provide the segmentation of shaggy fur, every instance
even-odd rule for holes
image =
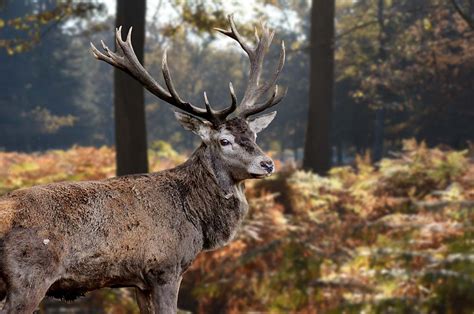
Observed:
[[[245,120],[231,121],[220,129],[231,132],[243,148],[236,143],[236,154],[245,161],[231,160],[236,166],[229,166],[219,145],[219,130],[213,130],[213,139],[199,147],[187,162],[175,168],[157,173],[119,177],[100,181],[50,184],[14,191],[0,198],[0,298],[6,295],[6,304],[2,313],[32,313],[45,295],[71,300],[87,292],[104,287],[137,287],[139,305],[143,313],[171,313],[176,311],[177,295],[182,274],[190,265],[200,251],[221,247],[231,240],[247,211],[248,207],[244,194],[241,176],[242,163],[253,158],[263,158],[263,153],[255,143],[255,135],[249,128]],[[236,169],[239,174],[237,180],[233,174]]]

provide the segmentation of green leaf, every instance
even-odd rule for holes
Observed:
[[[423,28],[427,31],[431,31],[432,27],[432,24],[428,18],[424,18],[423,21]]]

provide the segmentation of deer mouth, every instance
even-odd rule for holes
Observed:
[[[252,173],[250,174],[252,178],[257,179],[261,179],[267,177],[268,177],[272,174],[270,173],[260,174],[254,173]]]

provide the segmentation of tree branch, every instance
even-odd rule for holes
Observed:
[[[463,11],[459,4],[458,4],[456,0],[450,0],[456,11],[462,18],[470,27],[472,29],[474,29],[474,19]]]
[[[353,32],[366,27],[370,26],[370,25],[378,23],[378,21],[377,20],[373,20],[371,21],[370,21],[356,25],[353,27],[347,30],[336,35],[336,39],[340,39],[340,38],[350,34]]]

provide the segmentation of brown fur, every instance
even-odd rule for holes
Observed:
[[[0,198],[0,297],[8,293],[4,312],[9,313],[32,313],[45,294],[70,300],[94,289],[105,287],[137,287],[139,304],[144,313],[152,308],[156,312],[176,312],[176,301],[181,275],[190,265],[200,251],[220,247],[232,239],[248,208],[241,181],[234,179],[219,156],[217,142],[201,145],[187,162],[175,168],[157,173],[119,177],[100,181],[49,184],[14,191]],[[258,154],[262,154],[251,138],[247,138],[258,150]],[[236,130],[240,137],[245,136]]]
[[[8,199],[3,199],[5,200],[0,200],[0,238],[4,237],[3,236],[11,227],[15,213],[13,209],[15,206],[15,201]]]

